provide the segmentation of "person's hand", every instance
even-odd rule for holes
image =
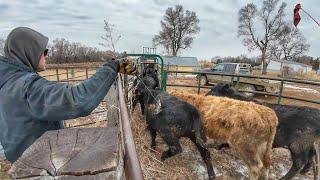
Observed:
[[[123,58],[116,60],[119,61],[120,68],[119,69],[119,73],[131,75],[134,74],[136,74],[137,70],[136,64],[135,64],[133,59],[131,58]]]

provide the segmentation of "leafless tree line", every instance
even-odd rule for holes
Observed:
[[[82,43],[76,42],[70,42],[67,40],[63,38],[59,39],[57,39],[53,40],[51,44],[49,46],[49,54],[48,63],[60,64],[63,63],[69,63],[90,62],[105,61],[108,59],[112,58],[112,56],[113,52],[107,51],[102,51],[96,48],[89,47],[81,44]]]
[[[90,47],[82,44],[78,42],[71,42],[63,38],[58,38],[54,40],[48,45],[49,53],[49,55],[47,59],[47,63],[56,64],[70,63],[93,62],[105,61],[111,59],[115,57],[119,57],[123,55],[123,53],[118,53],[113,51],[115,50],[102,51],[96,48]],[[4,56],[4,51],[5,39],[0,39],[0,56]]]

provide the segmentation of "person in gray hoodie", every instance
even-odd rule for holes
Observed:
[[[106,95],[117,76],[118,72],[126,74],[135,74],[136,68],[133,62],[126,59],[115,60],[108,62],[104,65],[90,78],[77,85],[70,85],[62,83],[49,81],[36,73],[45,69],[45,59],[48,52],[46,48],[48,41],[47,37],[29,28],[23,27],[19,27],[12,30],[6,40],[4,49],[5,57],[0,57],[0,141],[3,147],[6,158],[11,162],[15,162],[30,145],[46,131],[63,128],[62,121],[79,117],[87,116],[96,108]]]

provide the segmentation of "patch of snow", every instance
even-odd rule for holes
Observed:
[[[315,93],[316,94],[320,92],[314,89],[304,87],[300,87],[292,85],[288,85],[290,84],[286,85],[283,85],[287,88],[289,88],[297,90],[302,92],[306,92]]]
[[[245,179],[245,177],[249,177],[248,174],[248,170],[246,166],[244,166],[241,160],[235,160],[237,161],[233,161],[231,162],[236,172],[237,172],[243,176],[242,178],[241,176],[241,179]]]
[[[200,180],[204,179],[202,180],[208,179],[208,176],[206,168],[200,163],[193,163],[192,167],[193,169],[197,174],[199,180],[202,179]]]
[[[288,172],[288,170],[285,166],[285,165],[278,163],[280,164],[276,164],[276,169],[282,173],[280,173],[282,177],[283,176]]]
[[[213,169],[215,173],[216,177],[219,176],[223,175],[222,174],[216,167],[213,167]]]
[[[192,75],[188,74],[190,75],[186,74],[188,75],[179,74],[177,75],[169,75],[169,77],[187,77],[194,78],[198,75]]]
[[[191,158],[195,160],[197,162],[192,163],[192,169],[196,172],[198,179],[199,180],[204,180],[208,179],[208,174],[206,166],[203,161],[203,159],[199,156],[196,155],[188,146],[184,146],[183,149],[183,153],[189,154],[191,157]],[[222,175],[220,171],[214,167],[213,168],[215,173],[217,177],[218,176]]]

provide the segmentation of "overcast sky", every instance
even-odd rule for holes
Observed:
[[[248,51],[241,43],[241,39],[237,37],[238,15],[238,10],[243,6],[251,2],[255,3],[261,8],[261,1],[235,0],[143,0],[79,0],[75,1],[65,0],[48,0],[44,1],[36,0],[0,0],[0,38],[5,38],[14,27],[23,26],[31,27],[49,37],[50,41],[56,38],[65,38],[70,41],[75,42],[80,42],[89,46],[106,49],[98,45],[104,32],[103,27],[103,20],[107,17],[111,23],[115,24],[122,37],[116,48],[121,51],[133,52],[141,52],[143,46],[152,46],[152,37],[160,30],[160,22],[166,9],[179,4],[183,5],[185,9],[191,10],[196,12],[200,21],[200,26],[201,30],[195,39],[192,48],[182,51],[181,55],[186,56],[195,56],[199,59],[209,59],[215,56],[235,56],[243,54],[250,56],[256,55],[258,53]],[[307,39],[311,46],[310,51],[306,54],[317,57],[320,56],[320,28],[309,18],[305,14],[301,13],[302,17],[299,28]],[[305,10],[306,10],[315,17],[320,19],[319,0],[308,0],[300,1],[284,0],[287,4],[286,12],[288,20],[292,20],[293,8],[295,4],[300,2]],[[161,49],[157,51],[161,54]]]

